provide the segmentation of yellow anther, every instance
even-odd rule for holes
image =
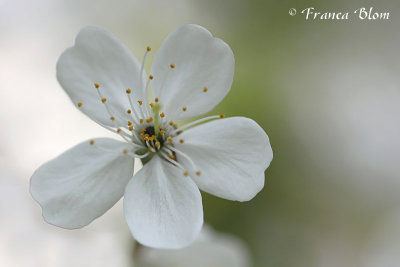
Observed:
[[[196,171],[196,175],[199,176],[201,175],[201,172],[200,171]]]
[[[218,115],[221,117],[219,118],[224,118],[226,116],[223,114]]]
[[[147,121],[145,122],[149,123],[153,121],[153,117],[151,117],[145,120]]]
[[[161,129],[161,125],[160,126],[159,124],[158,129]]]
[[[160,117],[164,118],[165,117],[165,113],[163,111],[161,114],[160,112]]]
[[[126,93],[129,94],[131,93],[131,89],[129,87],[127,90],[126,88]]]
[[[158,149],[160,146],[160,142],[157,141],[155,144],[155,145]]]
[[[126,150],[125,148],[123,151],[123,154],[127,154],[128,152],[127,148]]]
[[[114,121],[115,119],[116,118],[112,116],[111,115],[110,120]]]
[[[151,103],[149,104],[152,109],[154,107],[154,103]]]
[[[138,100],[138,102],[141,106],[143,103],[143,101],[139,100]]]
[[[78,107],[80,107],[84,104],[81,102],[79,102],[77,103]]]
[[[181,139],[179,141],[181,144],[185,142],[183,141],[185,140]]]
[[[143,132],[146,132],[146,130],[147,129],[143,128],[142,127],[141,132],[145,133]]]
[[[130,121],[128,121],[128,126],[131,126],[132,124],[132,122]]]
[[[165,133],[165,130],[161,130],[160,133],[162,135],[166,134]]]
[[[119,127],[117,130],[117,133],[120,133],[121,131],[121,129]]]
[[[95,141],[94,140],[90,140],[90,145],[94,145]]]
[[[148,151],[150,152],[154,152],[153,151],[152,147],[148,147]]]
[[[154,135],[152,135],[151,139],[152,141],[156,140],[156,136]]]
[[[101,99],[102,103],[104,103],[108,100],[105,98],[103,98]]]
[[[127,111],[128,114],[131,114],[131,110],[129,108]]]
[[[146,47],[146,48],[149,53],[151,51],[151,47],[149,46]]]
[[[143,119],[140,119],[140,124],[141,124],[145,121]]]
[[[94,83],[95,88],[99,88],[100,85],[98,83]]]
[[[172,63],[170,64],[170,68],[173,68],[171,69],[175,68],[175,64],[173,63]]]
[[[156,104],[158,101],[159,103],[159,98],[157,96],[155,99]]]
[[[149,75],[149,79],[152,80],[153,80],[154,76],[153,75]]]
[[[186,176],[188,176],[189,172],[188,174],[188,171],[184,171],[183,175]]]
[[[173,126],[174,124],[173,120],[172,122],[171,120],[169,123],[170,126]]]
[[[168,157],[171,159],[175,159],[174,155],[172,154],[168,154]]]
[[[184,106],[183,108],[182,106],[182,110],[185,111],[187,110],[187,107]]]
[[[129,130],[132,131],[134,130],[134,127],[133,126],[129,126]]]
[[[209,89],[205,86],[203,89],[203,92],[207,92],[208,90]]]
[[[168,137],[167,139],[170,143],[171,141],[172,143],[173,139],[172,137]]]
[[[148,135],[146,132],[145,137],[149,137],[149,133]]]

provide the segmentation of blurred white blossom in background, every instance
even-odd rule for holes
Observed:
[[[141,246],[137,248],[135,255],[136,265],[140,267],[218,267],[252,267],[249,250],[247,246],[243,241],[236,237],[231,235],[217,232],[208,225],[205,224],[200,234],[194,243],[188,247],[180,250],[174,250],[154,249]]]

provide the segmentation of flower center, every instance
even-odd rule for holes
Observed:
[[[164,112],[159,112],[163,109],[158,97],[154,97],[154,102],[148,102],[148,93],[150,81],[155,77],[149,75],[144,87],[138,90],[143,90],[143,99],[136,99],[136,103],[131,95],[135,92],[129,88],[125,89],[126,96],[129,102],[130,108],[121,113],[116,113],[112,106],[108,102],[107,98],[103,96],[100,83],[94,83],[99,99],[103,103],[111,121],[111,125],[106,125],[100,122],[97,123],[118,134],[128,143],[131,148],[123,149],[122,153],[132,157],[140,158],[144,165],[151,160],[155,154],[182,170],[184,176],[189,175],[189,169],[192,174],[199,175],[201,174],[190,157],[177,148],[177,144],[184,144],[185,140],[177,137],[185,130],[203,122],[220,118],[224,118],[224,114],[206,117],[179,127],[172,121],[168,120]],[[142,62],[139,79],[142,85],[142,79],[145,59],[147,54],[152,49],[148,46]],[[91,139],[90,144],[95,146],[108,152],[116,152],[98,147]],[[84,103],[78,102],[77,104],[78,108],[85,108]],[[170,63],[170,70],[175,69],[175,63]],[[187,112],[187,106],[182,106],[182,112]],[[165,78],[158,93],[163,89],[166,78]],[[205,87],[201,89],[205,94],[209,89]],[[124,116],[125,111],[129,116],[129,120]]]

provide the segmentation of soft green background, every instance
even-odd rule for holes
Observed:
[[[4,1],[0,1],[0,52],[5,60],[0,69],[2,134],[1,152],[3,184],[10,173],[21,178],[20,183],[26,185],[31,174],[39,165],[80,141],[103,133],[99,127],[85,128],[91,122],[76,111],[55,81],[54,67],[59,54],[72,43],[73,36],[85,25],[95,25],[103,27],[114,33],[141,59],[146,45],[151,45],[154,52],[170,32],[183,23],[194,23],[202,25],[231,46],[236,60],[235,76],[231,92],[212,114],[224,113],[229,116],[246,116],[258,122],[269,135],[274,153],[274,159],[266,174],[265,188],[251,201],[240,204],[203,194],[205,220],[218,230],[234,234],[244,240],[250,248],[255,266],[399,266],[400,258],[396,253],[399,247],[400,225],[396,220],[400,200],[399,165],[400,152],[399,99],[399,7],[397,1],[316,1],[241,1],[237,0],[203,1],[77,1]],[[322,12],[331,11],[350,12],[348,21],[307,20],[299,12],[310,5]],[[390,21],[360,21],[351,12],[361,7],[373,7],[380,12],[390,12]],[[297,8],[298,14],[293,17],[288,14],[289,8]],[[121,216],[116,219],[122,227],[126,227]],[[39,72],[34,77],[29,76],[35,69]],[[43,243],[39,243],[34,248],[39,251]],[[25,257],[22,250],[18,257]],[[41,211],[35,206],[35,214]]]

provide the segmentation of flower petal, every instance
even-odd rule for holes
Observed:
[[[264,171],[269,165],[273,157],[273,153],[270,145],[268,136],[264,131],[257,123],[250,119],[242,117],[235,117],[209,122],[195,127],[183,132],[178,138],[184,140],[183,144],[174,141],[177,149],[190,157],[197,169],[189,168],[191,164],[182,156],[177,155],[177,159],[183,163],[190,171],[191,176],[200,189],[214,195],[231,200],[246,201],[254,197],[264,187]],[[195,174],[196,170],[202,172],[199,176]]]
[[[117,127],[122,125],[126,125],[126,121],[131,119],[125,111],[131,108],[129,102],[126,92],[127,87],[132,90],[131,96],[135,105],[137,100],[143,99],[143,81],[145,81],[145,74],[144,73],[141,86],[139,77],[140,65],[127,48],[114,36],[110,33],[100,28],[90,26],[82,29],[78,34],[75,40],[75,45],[67,49],[60,57],[57,64],[57,79],[76,106],[81,101],[80,110],[96,121],[109,126]],[[105,106],[102,102],[94,85],[95,83],[99,84],[99,89],[102,95],[107,99],[106,103],[109,107],[112,114],[109,114]],[[111,116],[116,117],[114,121],[110,120]]]
[[[95,143],[92,146],[89,141],[81,143],[40,167],[33,175],[30,182],[30,191],[35,200],[42,206],[44,219],[51,224],[65,228],[71,229],[83,227],[95,219],[103,214],[115,204],[122,196],[126,185],[133,174],[134,160],[130,156],[124,155],[122,151],[127,147],[127,144],[107,138],[101,138],[97,139],[93,139]]]
[[[165,112],[169,118],[176,120],[185,119],[203,114],[214,108],[225,96],[229,92],[233,80],[234,68],[234,55],[230,48],[225,42],[218,38],[214,38],[210,32],[204,28],[197,25],[188,24],[180,27],[170,34],[165,41],[156,55],[152,69],[152,73],[154,76],[152,86],[155,96],[158,97],[163,106]],[[170,68],[170,64],[174,64],[174,68]],[[183,107],[186,107],[186,111],[183,111]]]
[[[124,197],[124,206],[126,221],[135,239],[144,245],[159,248],[181,248],[190,244],[197,236],[201,229],[203,222],[203,215],[201,195],[197,187],[189,177],[185,177],[182,171],[158,156],[154,156],[152,160],[143,167],[133,178],[129,183],[126,189]]]

